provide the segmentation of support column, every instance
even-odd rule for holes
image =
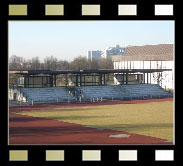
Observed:
[[[28,76],[28,88],[29,86],[29,74]]]
[[[106,85],[105,74],[104,75],[104,85]]]
[[[27,80],[26,82],[27,77],[25,75],[24,77],[24,88],[26,88],[26,84]]]
[[[82,74],[80,74],[80,86],[82,86]]]
[[[139,84],[139,74],[137,74],[137,80]]]
[[[126,84],[128,84],[128,73],[126,73]]]
[[[87,84],[86,83],[85,80],[85,76],[84,74],[83,79],[84,80],[83,85]]]
[[[53,75],[51,75],[50,78],[50,87],[53,87]]]
[[[122,79],[122,84],[124,84],[124,82],[125,74],[123,72]]]
[[[56,74],[54,78],[55,86],[56,88],[56,76],[57,76]]]
[[[151,83],[151,77],[152,73],[150,73],[150,85]]]
[[[41,86],[43,89],[44,85],[43,80],[43,75],[41,78]]]
[[[93,81],[93,75],[91,75],[92,79],[92,86],[94,84]]]
[[[147,73],[147,85],[149,82],[148,77],[149,73]]]
[[[48,85],[48,77],[46,77],[46,87],[50,87]],[[49,83],[50,85],[50,82]]]
[[[102,85],[102,74],[100,74],[100,85]]]
[[[64,85],[68,86],[68,82],[67,73],[66,75],[66,84]]]
[[[32,78],[33,81],[33,88],[34,86],[34,76],[32,77],[33,79]]]
[[[75,83],[77,87],[78,85],[78,73],[76,76],[76,83]]]

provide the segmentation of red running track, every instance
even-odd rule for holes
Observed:
[[[107,105],[124,104],[132,104],[143,103],[158,102],[169,101],[173,101],[173,98],[167,98],[163,99],[155,99],[139,100],[133,100],[127,101],[113,100],[115,101],[108,100],[100,101],[92,103],[78,103],[76,104],[72,103],[66,104],[68,103],[49,104],[37,104],[33,106],[11,107],[9,108],[9,112],[18,112],[36,110],[47,109],[64,108],[81,107],[86,106],[90,106]]]
[[[102,129],[90,128],[90,127],[77,124],[63,122],[55,120],[50,120],[41,118],[22,115],[10,113],[9,118],[9,144],[42,144],[40,145],[47,144],[45,145],[52,144],[67,144],[71,145],[72,144],[110,144],[173,144],[162,139],[152,137],[129,133],[117,131],[106,129]],[[117,135],[120,134],[126,134],[130,137],[120,138],[112,138],[108,136],[113,135]]]

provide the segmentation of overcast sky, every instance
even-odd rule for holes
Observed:
[[[174,21],[9,21],[9,56],[14,55],[21,56],[27,59],[38,56],[42,62],[46,56],[53,56],[63,60],[71,60],[79,55],[86,56],[88,50],[102,50],[110,46],[121,45],[119,46],[136,45],[159,44],[174,44]]]

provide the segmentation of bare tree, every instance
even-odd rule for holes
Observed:
[[[86,57],[78,56],[80,57],[75,58],[71,63],[71,69],[76,70],[84,70],[88,69],[89,65],[88,64],[88,59],[87,61]]]
[[[57,68],[57,62],[58,62],[57,58],[56,58],[52,56],[48,57],[47,56],[44,60],[44,64],[45,70],[56,70]]]
[[[70,68],[70,63],[69,62],[65,60],[63,61],[64,60],[59,60],[57,64],[57,70],[69,70]]]
[[[99,68],[102,69],[114,69],[113,62],[111,58],[106,58],[108,59],[101,59],[97,62],[99,62]]]
[[[9,59],[9,69],[12,70],[22,70],[23,69],[23,65],[24,61],[23,57],[19,57],[15,55],[12,55]]]
[[[153,78],[154,82],[155,82],[160,85],[162,78],[162,77],[160,72],[155,72],[157,73],[152,73]]]
[[[99,69],[100,68],[99,65],[99,59],[97,59],[93,58],[92,61],[88,61],[89,66],[88,64],[88,69],[95,70]]]
[[[33,57],[31,60],[31,65],[30,63],[31,67],[31,70],[39,70],[40,68],[40,62],[39,57]]]
[[[31,59],[24,59],[15,55],[14,55],[10,57],[9,62],[9,69],[12,70],[86,70],[109,69],[113,69],[113,63],[111,58],[105,59],[94,59],[91,61],[87,60],[87,58],[83,56],[79,56],[73,59],[73,61],[69,62],[65,60],[59,60],[56,58],[52,56],[48,57],[45,58],[43,63],[40,62],[39,57],[34,57]]]

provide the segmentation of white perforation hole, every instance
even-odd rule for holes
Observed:
[[[119,150],[119,161],[137,161],[137,150]]]
[[[85,16],[96,15],[94,16],[100,15],[100,5],[82,5],[82,15]]]
[[[155,153],[155,160],[158,161],[173,161],[174,159],[174,151],[172,150],[156,150]]]
[[[118,15],[137,15],[137,5],[118,5]]]
[[[101,159],[101,151],[99,150],[83,150],[82,153],[82,160],[85,161],[100,161]]]
[[[155,5],[155,14],[156,16],[161,15],[173,15],[173,5]]]

